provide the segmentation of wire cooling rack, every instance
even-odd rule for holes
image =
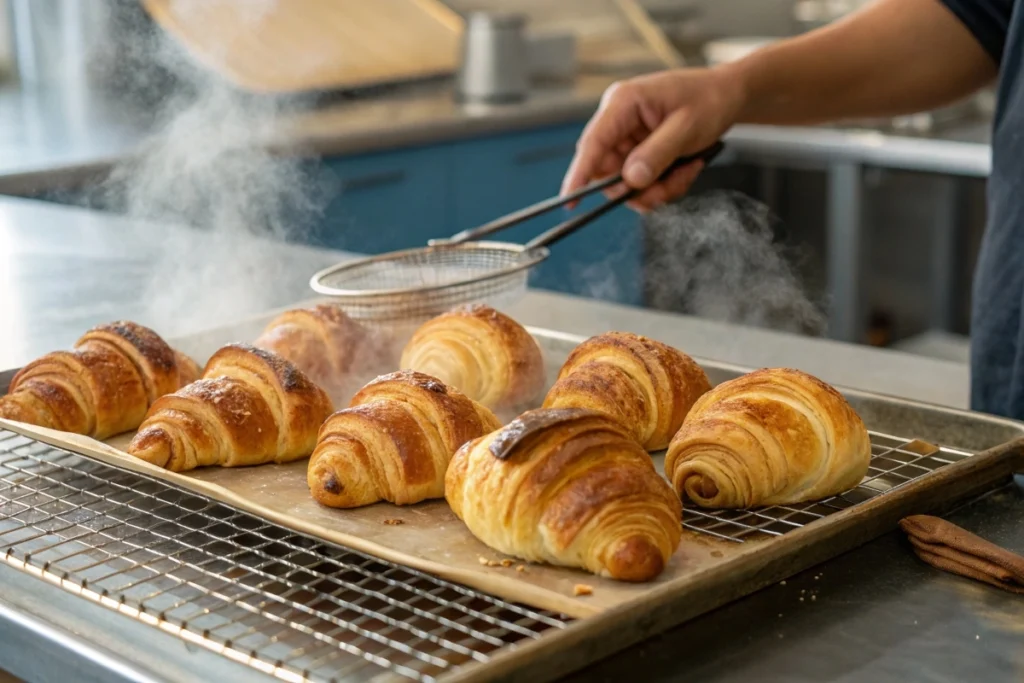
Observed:
[[[366,681],[388,672],[406,679],[429,681],[465,661],[487,661],[495,651],[564,626],[568,622],[554,614],[519,606],[416,571],[312,539],[157,480],[109,466],[0,429],[0,544],[6,564],[59,581],[62,587],[287,681]]]
[[[933,445],[919,440],[910,440],[878,432],[870,432],[872,455],[867,476],[857,487],[840,495],[809,503],[775,506],[751,510],[733,510],[707,511],[687,506],[684,512],[684,527],[725,540],[740,542],[775,537],[870,499],[946,465],[971,456],[971,452]]]
[[[499,650],[540,638],[571,623],[566,617],[514,604],[422,573],[306,536],[155,479],[121,470],[0,429],[0,551],[6,564],[49,580],[72,592],[286,681],[437,680],[463,663],[487,661]],[[873,456],[869,476],[854,490],[818,503],[743,511],[703,512],[687,507],[684,526],[735,543],[777,536],[901,485],[971,453],[872,432]]]

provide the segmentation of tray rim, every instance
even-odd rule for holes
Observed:
[[[542,682],[576,671],[654,635],[737,600],[867,542],[891,530],[908,511],[922,512],[954,503],[992,488],[1024,464],[1024,422],[964,409],[835,385],[846,396],[874,399],[1012,429],[1019,436],[901,485],[898,495],[882,495],[758,545],[768,549],[741,553],[714,566],[656,587],[634,600],[569,622],[564,629],[550,631],[539,638],[499,651],[487,663],[465,663],[437,677],[445,683],[472,683],[495,680]],[[530,334],[575,344],[585,341],[586,336],[526,325]],[[694,355],[700,365],[737,373],[747,373],[753,368]],[[236,322],[187,334],[169,342],[229,331],[247,321]],[[74,442],[53,443],[29,432],[26,436],[77,453]],[[17,370],[0,371],[0,391],[7,392],[2,382]],[[260,513],[243,507],[248,513],[263,517]],[[179,486],[175,481],[163,480],[166,485]],[[281,524],[300,533],[310,532]]]

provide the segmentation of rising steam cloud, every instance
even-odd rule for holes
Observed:
[[[158,257],[140,296],[146,304],[149,321],[159,329],[182,332],[232,320],[290,302],[296,294],[294,285],[309,278],[309,262],[300,265],[283,257],[275,242],[303,240],[322,210],[326,197],[324,179],[313,163],[270,152],[266,143],[283,118],[304,104],[294,99],[246,95],[194,63],[172,39],[126,2],[115,2],[110,28],[119,43],[116,57],[135,67],[116,72],[117,93],[131,106],[149,112],[157,126],[140,152],[115,166],[93,200],[137,220]],[[233,32],[244,33],[264,18],[276,0],[246,0],[243,21],[225,31],[224,45],[230,44]],[[201,252],[179,231],[161,230],[162,225],[185,226],[206,233]]]
[[[715,191],[689,197],[655,211],[646,218],[648,230],[658,247],[648,255],[647,286],[648,304],[655,308],[682,312],[714,320],[816,336],[825,333],[826,320],[821,307],[808,293],[796,269],[798,253],[775,242],[775,221],[767,206],[738,192]]]

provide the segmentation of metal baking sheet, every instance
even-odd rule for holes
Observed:
[[[687,510],[684,521],[690,531],[720,543],[722,560],[593,616],[573,620],[551,611],[538,610],[302,534],[147,475],[88,460],[22,437],[13,448],[0,438],[0,537],[9,564],[50,579],[56,572],[64,588],[234,657],[241,651],[253,666],[285,680],[331,680],[346,671],[365,681],[387,673],[410,680],[547,680],[840,553],[892,528],[900,516],[946,505],[996,484],[1021,465],[1020,423],[860,392],[844,392],[871,429],[875,455],[869,480],[849,495],[809,506],[714,514]],[[176,341],[177,345],[201,359],[227,341],[253,338],[266,321],[261,320]],[[542,343],[552,376],[579,337],[532,329]],[[268,542],[267,551],[250,558],[216,534],[230,534],[256,524]],[[225,618],[211,631],[202,620],[173,618],[159,602],[170,598],[188,613],[215,613]],[[345,566],[372,567],[376,575],[324,572],[323,556],[348,552]],[[742,373],[743,369],[705,360],[704,365],[714,384]],[[155,532],[166,538],[166,546],[125,542],[123,538]],[[399,626],[411,614],[428,620],[412,636]],[[115,493],[117,488],[140,492],[144,504],[127,505]],[[186,515],[153,513],[158,502],[196,512]],[[305,663],[314,646],[328,664],[310,669]],[[489,630],[467,620],[500,614]],[[246,591],[219,591],[215,588],[242,576],[250,579],[234,581]],[[94,559],[85,567],[113,566],[104,573],[75,564],[84,554]],[[141,573],[117,594],[130,570]],[[105,480],[114,488],[87,495]],[[185,550],[202,556],[181,565]],[[471,615],[458,607],[472,602],[479,607]],[[157,556],[138,561],[141,546]],[[246,640],[226,638],[225,633],[245,633]],[[159,580],[160,590],[139,593]],[[284,583],[273,577],[278,568],[286,575]],[[324,548],[301,556],[296,549]],[[68,515],[67,505],[87,516]],[[292,545],[268,543],[286,537]],[[51,554],[39,554],[41,541]],[[472,640],[489,633],[491,640]],[[310,604],[321,610],[310,616]]]

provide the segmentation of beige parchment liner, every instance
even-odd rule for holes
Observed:
[[[307,460],[281,465],[268,465],[240,468],[206,468],[185,473],[173,473],[130,456],[124,451],[133,434],[117,436],[105,443],[85,437],[0,419],[0,427],[113,465],[158,478],[299,531],[496,595],[500,598],[581,618],[594,615],[632,600],[672,580],[693,575],[757,549],[759,542],[739,544],[687,532],[666,570],[654,581],[643,584],[623,583],[578,570],[528,564],[522,572],[516,570],[519,560],[508,567],[482,565],[480,559],[499,561],[506,558],[478,541],[442,500],[401,507],[383,503],[352,510],[339,510],[322,507],[311,498],[306,482]],[[577,584],[591,587],[591,595],[574,596]],[[401,520],[401,524],[386,524],[386,520]],[[663,457],[654,457],[660,470]]]

